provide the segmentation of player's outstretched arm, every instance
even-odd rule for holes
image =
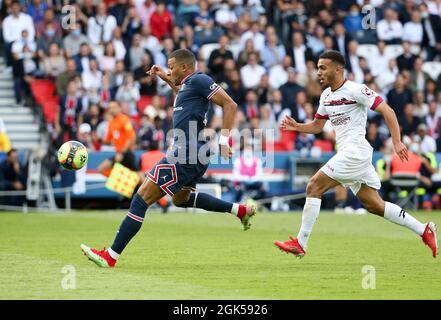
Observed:
[[[291,131],[295,131],[304,133],[317,134],[321,132],[327,120],[328,119],[321,119],[315,118],[314,121],[305,124],[301,123],[298,123],[296,120],[289,116],[286,116],[281,122],[280,127],[282,130]]]
[[[149,71],[147,71],[147,74],[151,76],[158,76],[170,86],[175,93],[177,93],[179,90],[180,86],[176,86],[172,81],[170,77],[170,74],[157,65],[153,65]]]
[[[237,104],[233,100],[221,87],[211,98],[210,100],[223,108],[223,126],[221,131],[221,135],[219,140],[220,150],[221,155],[225,158],[228,158],[232,156],[232,150],[228,143],[229,135],[232,128],[234,124],[234,120],[237,108]]]
[[[390,131],[395,151],[398,155],[402,161],[408,161],[408,152],[406,147],[401,141],[401,137],[400,130],[398,122],[396,115],[394,111],[387,103],[383,101],[375,108],[375,111],[380,113],[383,115],[385,122],[388,127]]]

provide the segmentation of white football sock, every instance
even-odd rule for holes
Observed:
[[[385,202],[385,207],[384,218],[390,221],[408,228],[416,233],[421,236],[424,232],[425,228],[425,224],[422,223],[417,220],[407,212],[400,207],[395,204],[389,202]]]
[[[298,241],[305,250],[307,246],[308,239],[312,231],[314,223],[315,223],[319,215],[321,204],[321,198],[313,198],[307,197],[305,203],[302,216],[302,224],[299,232],[297,237]]]
[[[121,255],[117,253],[110,248],[107,249],[107,250],[109,254],[113,259],[118,260],[118,259],[120,256]]]
[[[233,203],[233,205],[230,213],[237,216],[237,215],[239,211],[239,204],[237,203]]]

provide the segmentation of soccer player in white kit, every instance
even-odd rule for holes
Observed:
[[[423,224],[397,205],[383,200],[378,192],[381,186],[380,180],[372,164],[372,157],[373,149],[365,138],[366,132],[367,112],[369,108],[383,115],[385,122],[390,130],[395,151],[402,161],[408,161],[407,147],[401,142],[399,125],[395,113],[389,105],[376,93],[363,84],[359,84],[345,79],[344,74],[345,59],[338,51],[330,50],[320,55],[318,63],[318,78],[322,87],[326,88],[321,95],[319,106],[314,121],[304,124],[298,123],[292,118],[288,116],[281,121],[281,128],[285,130],[316,134],[321,132],[327,120],[330,120],[336,134],[338,151],[311,179],[306,188],[307,195],[303,211],[301,227],[297,237],[285,242],[279,241],[273,243],[282,250],[291,253],[300,258],[305,255],[309,237],[320,210],[322,194],[338,185],[349,187],[369,212],[381,216],[390,221],[408,228],[421,236],[424,243],[430,247],[433,257],[437,257],[438,249],[435,224],[431,222]]]

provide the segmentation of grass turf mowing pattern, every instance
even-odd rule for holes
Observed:
[[[372,215],[358,216],[322,213],[315,226],[305,258],[299,260],[278,250],[273,244],[272,240],[287,240],[288,234],[296,235],[301,222],[301,213],[268,214],[259,213],[253,220],[251,230],[243,233],[239,220],[228,214],[174,213],[163,215],[153,212],[148,213],[143,227],[126,249],[115,269],[99,269],[82,254],[79,247],[81,243],[97,248],[110,245],[125,213],[77,212],[68,214],[28,214],[0,213],[0,299],[441,299],[441,258],[433,259],[429,248],[411,231]],[[362,268],[366,265],[374,266],[376,273],[376,290],[362,290]],[[76,274],[76,290],[62,289],[63,268],[67,265],[74,266]],[[422,221],[433,220],[441,226],[441,212],[415,214]]]

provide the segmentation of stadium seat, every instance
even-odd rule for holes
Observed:
[[[45,119],[48,124],[52,124],[55,122],[55,118],[57,110],[59,106],[59,97],[55,96],[49,98],[41,103]]]
[[[428,74],[432,79],[436,81],[441,73],[441,62],[431,61],[429,62],[424,62],[422,68],[422,70]]]
[[[290,151],[294,150],[294,144],[296,137],[297,133],[292,131],[286,131],[282,130],[281,133],[280,139],[274,143],[274,151]]]
[[[142,114],[147,106],[152,104],[153,96],[141,96],[137,103],[137,107],[140,114]]]
[[[49,98],[53,97],[55,92],[55,85],[51,80],[43,79],[35,79],[37,80],[33,80],[30,84],[31,92],[35,99],[38,104],[41,104]]]
[[[396,173],[392,174],[390,182],[393,187],[395,188],[395,192],[399,195],[404,193],[404,196],[399,199],[397,205],[403,208],[409,205],[410,209],[416,209],[417,205],[417,196],[416,191],[420,183],[418,178],[416,174],[404,173]]]
[[[385,52],[386,56],[391,57],[389,58],[395,59],[403,53],[404,51],[403,47],[400,45],[386,45],[385,48]]]
[[[212,51],[220,47],[218,43],[207,43],[209,44],[204,44],[201,48],[201,49],[203,60],[208,61],[209,58]]]
[[[357,55],[363,57],[369,61],[372,57],[378,54],[378,47],[374,44],[365,44],[361,45],[358,45],[357,50]]]

